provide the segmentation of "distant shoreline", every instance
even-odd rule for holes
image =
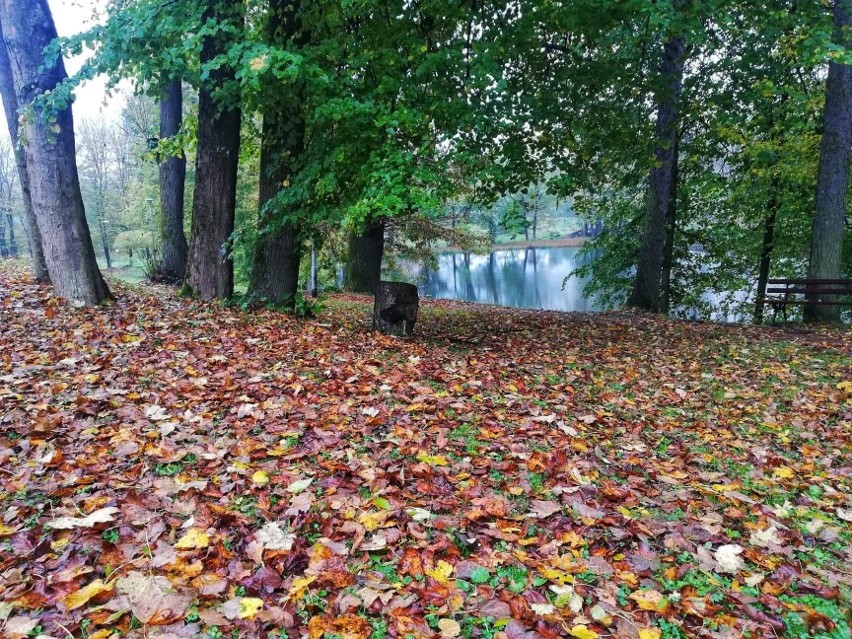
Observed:
[[[568,238],[525,240],[495,244],[488,247],[490,251],[509,250],[539,248],[579,248],[590,238],[582,237],[566,237]],[[456,246],[437,247],[436,252],[442,253],[457,252],[464,252],[466,249]]]

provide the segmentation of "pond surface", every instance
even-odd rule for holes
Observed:
[[[582,264],[578,248],[536,248],[496,250],[489,254],[455,253],[438,254],[438,270],[422,268],[416,276],[421,296],[460,300],[521,308],[566,311],[593,311],[602,310],[593,301],[583,298],[583,289],[587,280],[575,277],[565,280],[570,272]]]

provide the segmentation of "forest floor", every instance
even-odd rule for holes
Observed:
[[[414,339],[400,340],[370,333],[368,300],[338,295],[315,320],[299,320],[268,311],[254,313],[178,299],[165,290],[112,283],[118,300],[106,308],[77,310],[61,305],[17,267],[0,267],[0,636],[105,639],[109,637],[303,637],[313,639],[476,638],[493,639],[743,637],[849,637],[852,580],[852,333],[833,329],[740,327],[668,321],[632,314],[560,314],[427,301]]]

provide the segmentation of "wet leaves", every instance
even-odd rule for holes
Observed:
[[[417,338],[405,342],[369,333],[369,307],[361,298],[336,297],[320,320],[304,323],[268,311],[250,314],[173,298],[169,292],[115,287],[121,299],[107,309],[68,310],[14,269],[0,271],[0,633],[13,638],[35,633],[97,637],[196,636],[289,637],[536,639],[619,636],[648,639],[700,636],[847,636],[852,538],[851,338],[842,330],[760,329],[669,322],[633,315],[568,316],[426,302]]]

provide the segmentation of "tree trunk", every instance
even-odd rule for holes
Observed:
[[[301,252],[298,230],[286,217],[287,213],[274,200],[283,188],[287,188],[303,149],[305,129],[298,95],[294,100],[284,100],[269,104],[264,108],[261,148],[259,186],[258,238],[256,243],[249,292],[252,299],[292,308],[297,298]],[[271,0],[267,26],[267,39],[270,44],[285,46],[302,32],[297,19],[298,5],[290,0]]]
[[[775,227],[778,213],[781,205],[780,192],[780,181],[777,176],[773,176],[770,182],[770,190],[768,204],[768,214],[764,222],[764,231],[761,250],[753,323],[758,324],[763,323],[765,308],[765,299],[771,264],[771,259],[774,246]]]
[[[824,121],[816,196],[816,209],[812,230],[812,241],[808,277],[815,279],[838,279],[841,275],[842,247],[847,209],[850,153],[852,149],[852,66],[831,62],[829,66],[824,114]],[[852,47],[852,0],[835,0],[834,13],[836,41],[848,48]],[[840,306],[817,306],[807,303],[804,308],[805,321],[840,321]],[[808,296],[808,301],[818,301],[818,296]]]
[[[642,246],[639,255],[633,291],[629,301],[630,305],[653,312],[664,311],[661,292],[667,222],[669,218],[669,208],[672,201],[671,192],[678,159],[676,149],[677,123],[684,68],[685,39],[681,36],[672,36],[664,44],[660,73],[662,86],[656,95],[657,116],[656,129],[655,163],[650,172],[648,206],[646,215]],[[676,11],[682,6],[684,0],[673,0]]]
[[[666,314],[670,312],[671,298],[671,276],[674,263],[674,247],[677,225],[677,196],[679,181],[678,163],[676,159],[673,168],[673,173],[671,182],[667,215],[663,267],[661,282],[661,311]],[[679,142],[676,136],[674,152],[676,158],[679,151]]]
[[[234,228],[238,163],[239,159],[241,114],[237,96],[231,95],[217,99],[216,94],[235,81],[235,71],[226,63],[211,71],[207,80],[199,91],[196,173],[192,218],[192,238],[189,250],[187,269],[187,287],[202,300],[228,299],[233,293],[233,263],[228,244]],[[243,27],[243,4],[239,2],[220,2],[209,0],[202,20],[206,22],[212,18],[221,26],[230,26],[204,38],[201,54],[202,66],[225,54],[233,42],[233,30],[241,31]]]
[[[49,126],[45,116],[38,107],[32,116],[26,119],[24,153],[26,160],[32,200],[50,279],[58,296],[79,304],[98,304],[111,296],[98,268],[81,194],[77,169],[72,111],[70,105],[52,115],[56,121]],[[0,21],[6,46],[10,59],[19,104],[27,108],[37,96],[54,89],[68,78],[61,57],[52,68],[45,68],[43,51],[56,37],[56,29],[46,0],[0,0]]]
[[[25,226],[29,250],[32,261],[33,273],[37,281],[43,283],[49,283],[49,277],[42,247],[41,237],[38,228],[33,208],[27,172],[26,159],[19,146],[19,123],[18,110],[19,106],[13,78],[9,56],[6,46],[0,46],[0,90],[7,124],[14,153],[19,181],[21,186],[23,209],[23,222]],[[0,24],[0,32],[2,32],[2,24]]]
[[[373,329],[389,335],[402,336],[411,336],[417,319],[419,304],[419,298],[416,286],[408,283],[379,281],[376,286],[373,319]]]
[[[0,212],[0,258],[5,258],[9,257],[9,254],[6,241],[5,224],[5,215]]]
[[[184,229],[184,211],[186,164],[186,159],[182,151],[178,156],[168,155],[164,157],[159,165],[161,221],[161,260],[157,278],[170,283],[178,283],[185,279],[188,247]],[[160,102],[160,140],[174,137],[179,133],[182,123],[182,112],[183,100],[181,78],[170,80],[166,86]]]
[[[385,220],[380,219],[367,226],[362,234],[350,234],[348,244],[348,256],[345,277],[345,288],[351,292],[366,293],[374,293],[377,285],[380,280],[384,245]]]
[[[14,258],[18,257],[19,250],[14,228],[14,219],[11,212],[7,212],[7,222],[9,230],[9,250],[10,256]]]

